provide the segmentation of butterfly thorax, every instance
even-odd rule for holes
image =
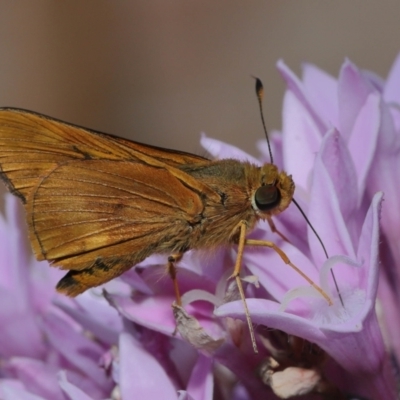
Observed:
[[[231,243],[235,238],[237,227],[244,220],[250,232],[257,221],[279,213],[288,207],[293,195],[294,185],[290,176],[283,172],[279,172],[276,166],[272,164],[266,164],[260,167],[253,164],[232,159],[226,159],[205,164],[193,165],[181,167],[187,173],[214,190],[219,196],[217,201],[208,197],[204,197],[204,207],[201,222],[191,236],[191,243],[190,248],[203,248]],[[272,191],[272,198],[268,193]]]

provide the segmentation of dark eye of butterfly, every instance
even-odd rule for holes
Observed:
[[[257,189],[254,196],[255,204],[260,211],[267,211],[276,207],[279,203],[281,199],[281,195],[279,189],[274,185],[264,185]]]

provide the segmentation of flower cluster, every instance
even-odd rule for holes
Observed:
[[[0,218],[0,398],[5,400],[148,399],[208,400],[213,398],[245,400],[272,399],[319,393],[330,398],[346,399],[350,393],[370,399],[397,399],[394,367],[400,359],[400,314],[397,309],[400,293],[400,251],[397,242],[400,232],[400,215],[397,211],[400,199],[400,56],[385,81],[345,60],[337,80],[312,65],[304,65],[301,81],[280,61],[277,66],[287,85],[283,108],[283,129],[271,136],[274,163],[292,176],[296,186],[295,199],[319,236],[293,204],[273,221],[286,240],[271,231],[267,223],[259,223],[249,237],[273,242],[311,279],[329,295],[332,305],[312,289],[297,272],[284,263],[279,254],[268,248],[246,248],[243,258],[243,280],[259,353],[253,351],[243,306],[234,283],[229,281],[236,254],[234,249],[219,249],[210,253],[187,252],[179,264],[179,283],[184,307],[173,306],[174,288],[165,271],[166,256],[153,255],[118,279],[71,299],[55,293],[54,285],[64,273],[35,261],[26,250],[21,213],[16,198],[5,195],[5,217]],[[231,146],[203,136],[202,145],[214,158],[234,158],[260,164],[270,162],[266,142],[259,143],[260,159],[256,159]],[[328,258],[318,238],[323,240]]]

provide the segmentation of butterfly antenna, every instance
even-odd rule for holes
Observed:
[[[260,79],[256,77],[252,76],[256,81],[255,87],[256,91],[256,93],[259,105],[261,119],[268,146],[271,164],[273,164],[273,158],[269,139],[264,118],[262,103],[264,91],[263,85]]]
[[[296,205],[300,212],[315,235],[320,243],[327,259],[329,258],[327,251],[322,240],[311,223],[306,215],[300,206],[294,198],[292,198],[292,202]],[[333,279],[335,287],[342,305],[344,308],[344,303],[342,297],[340,293],[338,284],[336,278],[332,269],[330,269],[331,275]]]
[[[260,114],[264,131],[268,145],[268,148],[271,162],[273,165],[273,158],[269,139],[264,118],[262,103],[264,91],[263,85],[260,79],[253,76],[256,81],[255,88],[260,110]],[[327,259],[329,258],[327,251],[320,237],[302,209],[298,203],[292,198],[293,203],[295,204],[320,243]],[[337,292],[341,303],[344,308],[344,303],[342,297],[340,293],[338,284],[336,278],[332,269],[330,269],[334,284]]]

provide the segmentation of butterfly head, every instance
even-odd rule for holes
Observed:
[[[270,216],[278,214],[285,210],[289,205],[293,197],[295,186],[291,176],[282,171],[279,171],[275,164],[264,164],[260,169],[260,179],[258,187],[253,192],[251,200],[253,209],[255,210],[259,218],[264,219]]]

